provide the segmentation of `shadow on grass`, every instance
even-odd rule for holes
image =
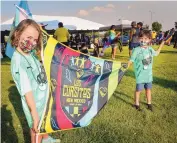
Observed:
[[[15,85],[11,85],[13,86],[9,87],[8,92],[9,90],[9,99],[15,110],[15,112],[16,114],[19,119],[21,126],[23,130],[23,132],[22,136],[24,137],[24,141],[25,143],[29,143],[31,139],[30,138],[30,134],[28,125],[23,111],[22,106],[21,99],[17,89]],[[11,143],[14,142],[15,138],[16,140],[17,135],[16,134],[12,135],[9,139],[11,140]],[[23,141],[18,141],[21,142]],[[7,137],[8,139],[8,136]]]
[[[170,80],[159,78],[160,77],[153,76],[153,84],[156,84],[160,86],[168,89],[169,88],[175,91],[177,91],[177,82],[176,82],[174,78],[174,80]],[[129,70],[129,71],[126,72],[125,76],[129,76],[130,77],[135,78],[134,73],[134,72]]]
[[[1,128],[2,132],[1,133],[1,138],[2,136],[1,141],[3,143],[11,143],[13,142],[18,143],[18,141],[17,134],[13,125],[12,116],[11,111],[7,109],[7,105],[3,105],[1,108],[1,116],[2,114],[1,118],[2,116]]]
[[[124,102],[132,107],[133,107],[134,103],[134,98],[133,98],[126,94],[122,92],[114,91],[116,92],[112,95],[115,97],[119,100],[122,100],[120,101]],[[147,103],[142,101],[140,101],[140,104],[147,105]],[[130,98],[132,102],[127,101],[125,98],[128,98],[128,101]],[[132,92],[133,97],[134,96],[134,92]]]

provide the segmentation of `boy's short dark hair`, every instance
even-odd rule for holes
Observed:
[[[142,28],[143,24],[142,22],[138,22],[137,25],[140,25]]]
[[[139,38],[145,36],[149,38],[150,39],[152,39],[151,32],[148,30],[142,30],[141,32],[140,30],[139,37]]]

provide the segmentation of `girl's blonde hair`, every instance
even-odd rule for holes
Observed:
[[[11,38],[11,44],[13,47],[17,47],[19,42],[20,37],[24,30],[29,26],[33,26],[39,33],[39,35],[37,43],[37,47],[38,49],[36,50],[40,50],[42,45],[42,32],[40,27],[34,20],[30,19],[26,19],[22,21],[21,21],[14,31],[13,32]]]

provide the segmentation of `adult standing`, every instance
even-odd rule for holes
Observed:
[[[59,42],[63,43],[63,44],[68,46],[69,33],[67,29],[65,28],[64,27],[62,22],[59,22],[58,24],[58,28],[56,30],[54,34],[54,38],[58,40]]]
[[[120,32],[117,34],[116,35],[115,29],[115,25],[113,25],[110,27],[109,34],[109,41],[111,45],[112,49],[112,58],[114,61],[115,57],[117,48],[118,38],[120,36]]]
[[[142,22],[138,22],[137,25],[137,29],[138,27],[140,31],[143,30],[143,23]]]
[[[139,40],[138,35],[139,37],[140,30],[137,26],[136,22],[134,20],[131,24],[131,28],[132,27],[130,31],[130,35],[129,50],[129,56],[131,56],[133,48],[135,48],[139,46],[140,44],[139,45]]]

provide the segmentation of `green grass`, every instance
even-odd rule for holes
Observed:
[[[154,112],[151,112],[146,109],[146,101],[144,91],[141,95],[141,105],[143,112],[136,111],[132,106],[133,102],[133,95],[135,88],[135,80],[132,66],[130,69],[129,69],[114,93],[108,103],[104,108],[88,127],[60,132],[53,133],[52,136],[62,139],[62,143],[177,143],[177,50],[171,47],[165,46],[159,56],[154,58],[154,62],[153,71],[154,77],[152,93],[152,102],[154,106]],[[1,116],[2,120],[1,127],[1,141],[8,143],[26,143],[30,142],[29,129],[22,109],[20,97],[11,76],[10,69],[10,61],[8,58],[4,58],[1,63],[1,88],[2,92],[1,105]],[[128,61],[128,48],[124,46],[124,50],[120,55],[119,51],[115,59],[124,62]],[[110,49],[107,49],[104,58],[109,59],[110,57]],[[157,49],[157,45],[153,48]]]

